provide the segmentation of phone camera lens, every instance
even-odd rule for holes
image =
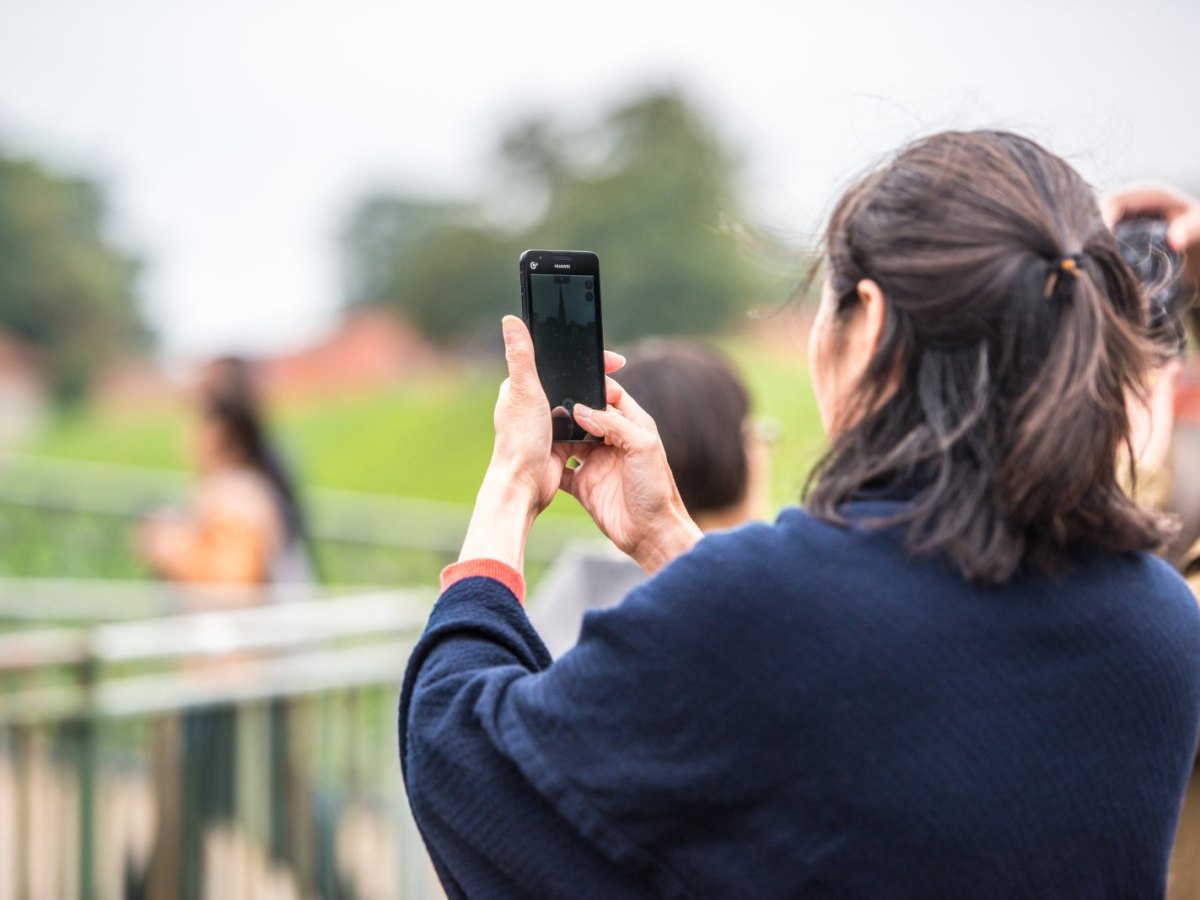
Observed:
[[[587,291],[585,295],[585,300],[588,302],[592,302],[594,299],[594,295],[592,291]]]

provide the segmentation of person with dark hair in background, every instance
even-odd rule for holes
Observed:
[[[399,749],[411,806],[450,897],[518,897],[1159,898],[1200,727],[1200,610],[1180,576],[1152,553],[1171,533],[1162,515],[1138,507],[1118,484],[1118,452],[1130,434],[1126,403],[1155,359],[1139,289],[1085,181],[1063,160],[1015,133],[945,132],[914,143],[850,188],[835,207],[825,240],[827,268],[808,358],[830,449],[813,474],[806,509],[785,510],[776,521],[703,536],[684,508],[651,417],[614,381],[604,410],[575,406],[575,419],[604,444],[555,446],[527,330],[515,316],[503,321],[509,377],[496,401],[494,450],[457,563],[443,572],[443,592],[410,659],[399,703]],[[554,664],[523,611],[523,547],[533,521],[560,489],[573,493],[609,538],[652,575],[617,606],[587,616],[578,645]]]
[[[1105,218],[1114,228],[1127,221],[1143,219],[1163,222],[1168,250],[1177,255],[1180,271],[1171,273],[1171,277],[1179,281],[1180,308],[1176,313],[1189,327],[1193,343],[1200,339],[1200,237],[1200,201],[1174,189],[1157,186],[1142,186],[1124,189],[1107,198],[1104,204]],[[1139,480],[1148,480],[1152,486],[1145,499],[1154,506],[1173,507],[1173,478],[1190,482],[1193,496],[1200,481],[1200,461],[1173,453],[1173,439],[1177,438],[1175,415],[1180,381],[1186,370],[1184,359],[1172,358],[1157,373],[1149,403],[1141,409],[1136,431],[1139,454]],[[1183,514],[1189,526],[1184,540],[1175,542],[1168,555],[1187,577],[1200,597],[1200,540],[1196,540],[1196,531],[1200,524],[1200,510],[1172,509]]]
[[[1134,441],[1137,466],[1137,496],[1141,502],[1182,515],[1186,534],[1167,549],[1167,558],[1183,572],[1194,594],[1200,601],[1200,540],[1195,539],[1200,513],[1193,502],[1200,487],[1200,459],[1188,454],[1183,438],[1197,439],[1200,434],[1193,422],[1189,434],[1180,434],[1176,426],[1180,381],[1186,370],[1186,343],[1173,354],[1155,376],[1148,402],[1135,406]],[[1165,273],[1167,283],[1145,285],[1147,295],[1171,288],[1179,308],[1170,311],[1189,325],[1193,344],[1200,334],[1200,201],[1174,189],[1157,186],[1129,187],[1110,196],[1104,203],[1105,219],[1118,235],[1124,223],[1142,221],[1161,222],[1165,233],[1166,252],[1172,271]],[[1200,760],[1199,756],[1188,787],[1171,862],[1168,896],[1173,900],[1200,900]],[[1194,508],[1185,508],[1190,487]]]
[[[613,376],[653,417],[685,509],[703,532],[733,527],[766,515],[769,460],[767,446],[770,437],[761,423],[752,420],[749,393],[733,366],[715,349],[694,341],[651,338],[632,347],[621,370]],[[530,619],[555,659],[575,645],[584,613],[616,604],[646,576],[638,564],[620,552],[600,553],[591,544],[568,547],[551,566],[530,602]]]
[[[236,358],[221,358],[209,364],[201,378],[198,393],[199,420],[195,434],[194,461],[200,478],[189,515],[150,518],[139,531],[139,547],[142,557],[153,570],[166,580],[187,584],[214,583],[253,585],[304,585],[313,581],[305,525],[296,491],[270,443],[248,363]]]

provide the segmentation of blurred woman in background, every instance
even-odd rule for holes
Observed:
[[[143,560],[164,579],[184,584],[303,585],[312,581],[305,524],[294,486],[269,442],[249,367],[242,359],[224,358],[209,364],[201,378],[198,390],[199,417],[194,435],[193,460],[199,477],[190,511],[183,516],[159,515],[143,523],[138,543]]]

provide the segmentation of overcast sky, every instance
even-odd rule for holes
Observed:
[[[470,198],[479,189],[499,129],[518,115],[550,111],[584,121],[647,85],[676,84],[687,89],[741,154],[755,219],[799,234],[811,228],[849,176],[901,140],[942,127],[1004,126],[1027,131],[1076,163],[1099,188],[1148,177],[1200,185],[1200,2],[1189,0],[988,3],[944,2],[773,2],[743,0],[718,6],[684,2],[406,2],[267,0],[5,0],[0,7],[0,145],[100,178],[109,185],[116,234],[149,261],[143,291],[168,355],[196,356],[219,351],[267,352],[294,347],[318,336],[334,319],[338,298],[336,229],[355,199],[372,186]],[[551,67],[538,40],[560,42],[562,55]]]

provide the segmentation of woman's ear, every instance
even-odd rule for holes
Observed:
[[[856,286],[857,295],[862,307],[864,317],[862,339],[867,359],[873,358],[880,342],[886,318],[886,307],[884,295],[879,285],[871,278],[860,279]]]

